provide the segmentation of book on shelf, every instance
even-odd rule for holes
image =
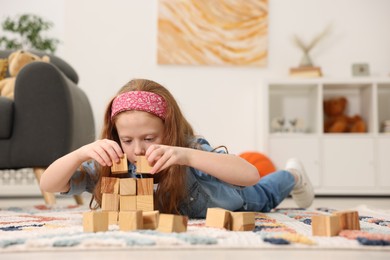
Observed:
[[[290,76],[295,77],[322,77],[322,72],[320,67],[310,66],[305,66],[303,67],[298,67],[290,68],[290,73],[289,71]]]

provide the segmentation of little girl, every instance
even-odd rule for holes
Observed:
[[[120,177],[143,177],[136,174],[135,161],[137,155],[145,155],[152,168],[151,173],[157,187],[155,191],[155,208],[164,213],[187,215],[191,218],[204,218],[208,207],[219,207],[234,211],[255,211],[268,212],[282,202],[290,193],[298,206],[306,208],[310,206],[314,198],[313,188],[300,161],[291,158],[284,169],[268,175],[260,180],[259,174],[256,168],[241,157],[228,154],[224,151],[213,149],[205,139],[196,136],[191,126],[183,115],[176,101],[167,89],[152,80],[136,79],[127,83],[111,101],[106,109],[102,134],[102,139],[86,145],[60,158],[51,164],[41,177],[40,186],[45,191],[73,195],[87,191],[93,193],[93,198],[100,207],[102,198],[100,191],[102,176],[111,176],[110,168],[113,162],[118,162],[125,153],[129,161],[129,172]]]

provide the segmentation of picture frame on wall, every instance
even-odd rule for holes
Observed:
[[[370,71],[369,66],[367,63],[354,63],[356,64],[352,64],[352,75],[355,76],[368,76],[370,75]]]

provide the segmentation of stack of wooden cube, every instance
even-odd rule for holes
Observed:
[[[83,220],[84,231],[89,232],[108,231],[108,225],[119,225],[119,229],[123,231],[128,231],[142,229],[157,229],[162,232],[186,232],[188,217],[168,214],[159,214],[159,211],[154,211],[153,186],[153,178],[128,178],[102,177],[101,183],[102,203],[101,205],[102,211],[93,211],[84,213]],[[123,173],[127,173],[127,159],[125,155],[118,164],[114,164],[111,169],[113,174]],[[150,172],[151,167],[147,163],[145,157],[139,157],[137,160],[137,173],[145,173]]]
[[[102,211],[108,212],[109,216],[109,224],[117,224],[121,217],[127,216],[131,213],[124,213],[127,212],[141,211],[141,216],[143,211],[154,211],[153,200],[153,178],[142,178],[138,179],[134,178],[123,178],[103,177],[102,180],[101,190],[102,194]]]

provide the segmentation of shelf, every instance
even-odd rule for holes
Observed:
[[[390,132],[390,127],[389,125],[386,129],[385,126],[386,120],[389,124],[390,122],[390,83],[384,84],[378,84],[377,87],[378,112],[378,120],[377,125],[379,133]]]
[[[270,133],[285,132],[314,133],[318,132],[318,128],[315,122],[316,115],[318,112],[315,105],[318,103],[318,87],[314,84],[295,84],[294,86],[288,85],[277,84],[275,85],[271,85],[269,91],[269,108],[270,114],[269,116],[271,120],[269,129]],[[294,128],[295,122],[298,122],[298,126]]]
[[[367,132],[373,132],[374,130],[373,94],[374,89],[372,84],[362,83],[340,83],[336,84],[334,83],[332,84],[323,84],[323,100],[328,100],[334,98],[345,97],[347,100],[347,105],[346,110],[344,114],[350,117],[353,117],[357,115],[360,116],[365,123],[367,127]]]
[[[278,169],[283,169],[285,162],[292,157],[297,157],[302,161],[315,189],[316,194],[339,195],[377,195],[390,195],[390,161],[387,156],[390,152],[390,78],[380,78],[360,77],[358,78],[334,79],[327,78],[295,79],[284,79],[268,80],[260,98],[264,102],[259,110],[267,121],[262,129],[263,135],[258,135],[264,139],[259,140],[259,144],[264,144],[265,150]],[[366,133],[324,133],[324,122],[325,118],[323,104],[325,100],[338,97],[346,97],[348,104],[345,114],[350,117],[357,115],[361,116],[367,126]],[[293,127],[289,120],[299,119],[299,128]],[[388,120],[388,128],[383,127]],[[277,122],[284,122],[283,127]]]

